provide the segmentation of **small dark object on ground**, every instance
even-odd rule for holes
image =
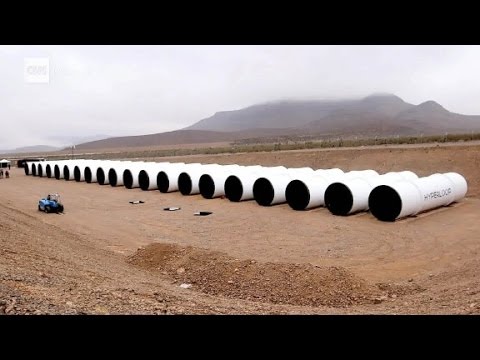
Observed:
[[[179,207],[166,207],[168,208],[164,208],[163,210],[168,211],[176,211],[182,209]]]
[[[198,211],[200,212],[195,212],[194,215],[197,216],[206,216],[212,214],[212,212],[204,211]]]
[[[138,200],[134,201],[129,201],[129,203],[134,204],[141,204],[145,203],[145,202],[141,200]]]

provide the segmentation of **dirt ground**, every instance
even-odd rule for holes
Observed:
[[[225,199],[206,200],[199,196],[183,196],[179,193],[162,194],[157,191],[145,191],[27,176],[19,169],[14,169],[10,179],[0,179],[0,314],[274,314],[480,314],[480,308],[480,147],[477,143],[451,146],[407,147],[388,147],[177,157],[169,161],[279,165],[293,167],[310,166],[316,168],[340,167],[344,170],[374,169],[380,172],[411,170],[422,176],[437,172],[457,171],[465,176],[469,185],[467,197],[459,203],[393,223],[382,223],[368,213],[336,218],[323,208],[300,212],[294,211],[285,204],[264,208],[253,202],[232,203]],[[60,193],[66,210],[63,215],[41,213],[37,209],[37,200],[51,191]],[[202,217],[192,216],[198,210],[212,211],[213,215]],[[179,206],[181,210],[173,212],[163,211],[168,206]],[[129,204],[130,200],[144,200],[143,204]]]

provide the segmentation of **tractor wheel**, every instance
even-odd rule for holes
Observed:
[[[49,205],[46,205],[44,211],[46,212],[44,213],[49,213],[51,209]]]
[[[63,205],[58,205],[57,213],[58,212],[59,213],[63,213],[64,209]]]
[[[42,211],[41,207],[42,206],[38,205],[38,211]]]

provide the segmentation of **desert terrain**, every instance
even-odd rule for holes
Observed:
[[[438,172],[456,171],[466,177],[469,187],[467,197],[458,203],[392,223],[382,223],[366,212],[346,217],[334,216],[325,208],[294,212],[287,204],[261,208],[254,201],[232,203],[225,199],[204,200],[200,195],[182,196],[179,192],[164,194],[157,192],[26,176],[22,169],[12,169],[11,179],[0,179],[0,313],[13,314],[480,314],[480,145],[474,142],[453,145],[401,146],[211,155],[149,159],[161,161],[274,165],[321,168],[339,167],[345,171],[371,169],[381,172],[411,170],[422,176]],[[46,214],[36,210],[39,198],[53,192],[60,194],[66,210],[64,214]],[[202,217],[192,215],[199,210],[212,211],[213,215]],[[181,207],[179,211],[169,212],[162,209],[171,206]],[[144,200],[144,204],[129,204],[133,200]]]

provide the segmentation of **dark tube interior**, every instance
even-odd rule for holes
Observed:
[[[32,164],[32,174],[33,176],[37,176],[37,172],[36,165],[34,164]]]
[[[308,205],[310,201],[310,193],[308,188],[302,181],[298,180],[292,180],[288,185],[286,189],[286,194],[285,192],[287,202],[293,210],[305,210]]]
[[[41,177],[43,176],[43,167],[40,163],[38,166],[38,170],[37,173],[38,171],[38,176]]]
[[[210,175],[206,174],[205,174],[200,177],[199,184],[199,189],[202,196],[207,199],[212,199],[215,191],[215,185],[214,181]]]
[[[340,215],[344,216],[348,214],[352,208],[353,204],[353,196],[349,188],[345,185],[341,183],[333,183],[326,188],[325,195],[325,204],[332,214],[336,215]]]
[[[91,183],[92,181],[92,172],[90,168],[91,167],[86,167],[84,171],[84,176],[85,180],[87,183]]]
[[[180,191],[182,195],[190,195],[192,190],[192,182],[190,176],[186,173],[184,172],[179,175],[178,182],[179,191]]]
[[[60,178],[60,169],[59,165],[55,165],[54,168],[54,175],[57,180],[61,179]]]
[[[242,184],[240,180],[237,176],[233,175],[232,175],[227,178],[227,179],[225,183],[225,195],[230,201],[234,202],[238,202],[240,201],[243,194],[243,188]]]
[[[64,172],[64,179],[66,180],[70,180],[70,174],[69,167],[66,165],[65,165],[63,170]]]
[[[157,186],[160,192],[165,193],[167,193],[168,192],[170,183],[169,178],[166,172],[162,171],[160,171],[157,175]]]
[[[46,167],[46,174],[48,178],[51,178],[52,176],[51,166],[49,163]]]
[[[255,181],[253,189],[254,198],[259,205],[264,206],[270,206],[273,200],[274,196],[274,189],[272,185],[268,179],[264,178],[260,178]]]
[[[74,177],[75,181],[80,182],[81,178],[81,171],[79,167],[77,166],[75,166],[74,171]]]
[[[105,185],[105,179],[106,179],[104,170],[103,169],[99,167],[96,174],[97,176],[97,182],[101,185]]]
[[[24,169],[25,175],[29,175],[30,173],[30,171],[27,163],[24,163]]]
[[[378,219],[382,221],[394,221],[399,215],[402,209],[402,202],[400,197],[396,191],[390,187],[386,185],[381,185],[373,189],[369,196],[369,204],[370,212]]]
[[[117,180],[118,180],[116,171],[114,170],[116,169],[111,168],[108,173],[109,184],[113,187],[117,185]]]
[[[124,186],[129,189],[132,189],[133,185],[133,175],[131,171],[127,169],[123,172],[123,178]]]
[[[149,189],[150,181],[149,176],[147,171],[143,170],[141,170],[139,174],[139,184],[141,189],[145,191]]]

